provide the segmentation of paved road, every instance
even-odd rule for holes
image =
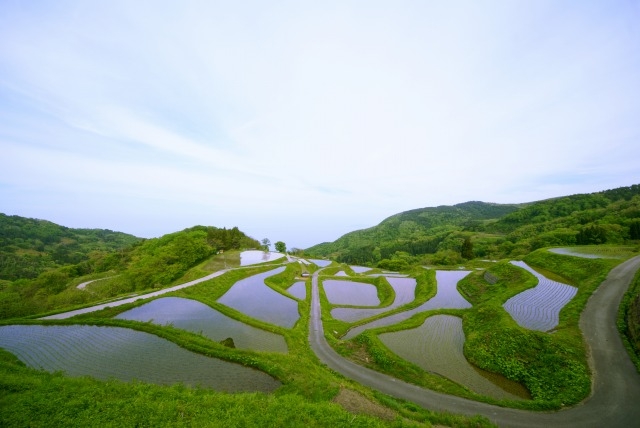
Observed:
[[[617,309],[623,295],[640,265],[640,255],[614,268],[589,300],[579,322],[591,355],[590,364],[594,373],[593,394],[582,403],[572,408],[556,412],[532,412],[498,407],[436,392],[418,387],[358,365],[341,357],[326,343],[321,322],[317,271],[312,278],[312,307],[309,337],[310,345],[321,361],[334,370],[363,384],[387,394],[413,402],[427,409],[469,415],[483,415],[502,427],[618,427],[623,428],[640,427],[640,376],[631,362],[620,338],[616,327]]]

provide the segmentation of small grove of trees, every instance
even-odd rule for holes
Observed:
[[[286,244],[282,241],[278,241],[274,244],[276,252],[285,253],[286,251]]]

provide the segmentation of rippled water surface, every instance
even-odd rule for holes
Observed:
[[[577,293],[577,288],[569,285],[550,280],[537,272],[524,262],[520,261],[512,261],[511,263],[528,271],[538,278],[538,285],[521,293],[507,300],[503,306],[506,310],[520,326],[533,330],[546,331],[553,329],[559,323],[559,314],[561,310]]]
[[[221,341],[229,337],[233,339],[236,348],[262,351],[287,352],[288,348],[283,336],[253,327],[229,317],[202,303],[194,300],[175,297],[169,297],[156,300],[118,315],[116,318],[134,320],[146,322],[150,321],[161,325],[170,324],[177,328],[199,333],[216,341]]]
[[[166,340],[150,334],[124,328],[87,326],[59,326],[13,325],[0,327],[0,346],[12,353],[29,366],[51,372],[63,371],[70,376],[90,376],[101,379],[115,378],[126,381],[135,379],[145,382],[160,384],[182,383],[194,386],[199,385],[221,391],[233,392],[254,391],[271,392],[281,384],[263,372],[236,364],[190,352]]]
[[[252,276],[236,282],[223,296],[218,299],[218,302],[235,309],[251,317],[273,324],[288,328],[293,327],[296,322],[299,318],[298,305],[297,301],[277,292],[266,285],[264,280],[269,277],[280,273],[284,271],[285,267],[280,267],[270,271]]]
[[[438,374],[467,387],[477,393],[500,399],[518,399],[519,397],[505,390],[479,374],[476,368],[469,364],[463,353],[463,348],[465,339],[462,327],[462,318],[448,315],[436,315],[426,319],[422,326],[415,329],[401,331],[397,332],[380,334],[379,338],[387,347],[402,358],[419,366],[425,370]]]

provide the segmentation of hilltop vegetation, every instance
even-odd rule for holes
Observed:
[[[417,209],[397,214],[384,220],[378,225],[367,229],[351,232],[330,243],[323,243],[307,249],[304,253],[314,257],[329,257],[341,262],[379,266],[385,268],[398,269],[416,262],[439,264],[455,264],[470,258],[490,258],[521,257],[537,249],[549,246],[563,246],[597,244],[619,244],[640,239],[640,184],[589,194],[575,195],[516,205],[506,205],[481,202],[468,202],[451,206]]]
[[[64,227],[48,221],[7,215],[0,213],[0,280],[14,280],[24,278],[34,278],[44,271],[66,265],[77,264],[98,258],[108,253],[128,247],[141,240],[140,238],[127,234],[104,229],[76,229]]]
[[[61,227],[48,222],[35,221],[36,225],[41,225],[36,234],[29,226],[34,223],[28,219],[16,218],[12,223],[27,225],[25,234],[21,236],[15,226],[11,242],[22,242],[24,247],[38,241],[51,243],[52,249],[43,248],[41,258],[52,261],[35,276],[26,275],[17,279],[0,281],[0,319],[23,316],[85,304],[127,293],[167,286],[184,275],[188,270],[217,252],[243,248],[257,248],[260,242],[247,236],[236,227],[232,229],[198,226],[158,238],[143,240],[132,237],[127,247],[123,243],[114,249],[90,250],[77,262],[64,263],[64,259],[56,259],[55,255],[58,248],[67,244],[71,238],[64,238],[64,234],[73,234],[75,230]],[[98,287],[90,292],[75,288],[80,282],[94,279],[103,279]],[[94,248],[104,244],[100,241],[94,242],[86,238],[86,248]],[[109,232],[123,241],[128,235]],[[83,236],[96,236],[99,232],[94,232]],[[47,231],[51,231],[53,238],[47,238]]]

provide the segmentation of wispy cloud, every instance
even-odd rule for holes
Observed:
[[[638,148],[640,101],[640,9],[631,2],[586,2],[570,6],[555,2],[448,3],[325,2],[321,4],[242,2],[112,2],[101,4],[44,1],[28,7],[16,1],[0,4],[0,211],[57,220],[63,224],[113,228],[139,234],[160,235],[195,222],[241,228],[300,247],[335,238],[354,227],[367,227],[400,210],[471,200],[517,202],[633,184],[640,175],[640,167],[634,160]]]

